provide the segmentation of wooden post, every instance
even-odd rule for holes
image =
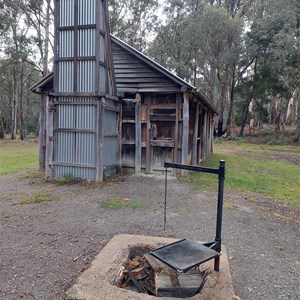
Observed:
[[[45,170],[46,152],[45,153],[46,145],[46,96],[47,98],[46,94],[43,93],[41,97],[40,108],[39,130],[39,170]]]
[[[105,98],[102,97],[102,98],[97,101],[97,139],[97,149],[96,154],[97,152],[97,157],[96,162],[97,160],[96,167],[96,182],[101,182],[103,181],[104,171],[103,160],[103,156],[104,144],[103,146],[104,138],[103,128],[104,112],[104,108]]]
[[[198,137],[199,119],[199,110],[200,104],[197,100],[196,104],[195,119],[194,124],[193,141],[192,161],[193,166],[194,165],[198,163],[197,158],[197,151]]]
[[[202,143],[202,159],[204,160],[206,159],[207,149],[207,114],[206,110],[203,109],[203,135],[202,140],[203,138]]]
[[[182,94],[178,93],[176,95],[176,111],[175,128],[174,145],[174,163],[179,163],[178,160],[178,152],[179,136],[178,138],[179,130],[179,111],[181,100],[181,95]],[[171,174],[174,176],[178,175],[177,174],[177,170],[172,168]]]
[[[199,112],[199,123],[200,135],[198,136],[199,142],[199,146],[197,142],[198,151],[197,149],[198,153],[198,163],[200,159],[201,161],[202,159],[202,150],[203,134],[203,127],[202,116],[203,110],[202,105],[200,105]]]
[[[120,113],[119,111],[118,118],[118,149],[117,154],[119,166],[119,170],[118,170],[121,174],[122,170],[122,121],[123,117],[122,102],[121,102],[117,105],[119,105]]]
[[[140,172],[141,170],[141,158],[142,152],[141,154],[142,149],[141,144],[141,96],[140,94],[136,94],[136,100],[138,100],[135,105],[135,172],[136,174]]]
[[[183,110],[183,124],[182,143],[182,164],[187,164],[188,151],[189,133],[189,94],[188,92],[184,92],[183,97],[184,97]]]
[[[53,176],[53,158],[54,144],[53,146],[54,140],[53,130],[54,122],[54,105],[53,100],[52,98],[51,100],[49,96],[46,96],[46,152],[45,173],[45,177],[48,178],[52,178]]]
[[[214,134],[214,117],[212,114],[211,119],[211,153],[213,153],[213,148]]]
[[[147,95],[147,132],[146,150],[146,173],[150,173],[151,171],[151,135],[150,137],[151,131],[150,114],[150,101],[151,103],[150,95]]]

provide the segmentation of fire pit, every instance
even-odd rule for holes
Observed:
[[[164,163],[166,169],[165,178],[164,229],[166,224],[167,208],[167,169],[172,168],[213,174],[218,175],[218,195],[216,231],[215,241],[203,244],[195,241],[183,239],[178,241],[172,239],[140,236],[120,235],[112,239],[95,260],[90,268],[82,274],[77,283],[66,294],[66,299],[84,299],[88,300],[99,299],[148,299],[152,296],[178,298],[194,297],[192,299],[233,299],[233,292],[227,259],[226,252],[221,246],[221,238],[223,199],[225,172],[225,162],[221,160],[218,169],[207,168],[171,163]],[[214,259],[214,265],[210,262]],[[202,290],[205,282],[205,289]],[[219,264],[223,264],[222,269]]]
[[[199,267],[190,268],[187,272],[178,273],[173,269],[153,256],[148,254],[157,251],[158,254],[164,250],[165,246],[162,247],[155,250],[150,245],[143,245],[131,248],[128,258],[124,265],[119,270],[116,281],[116,285],[119,287],[154,296],[163,297],[188,298],[200,293],[204,285],[208,272],[208,270],[201,271]],[[175,245],[179,242],[171,244]],[[188,252],[186,257],[189,257]]]
[[[121,288],[116,285],[121,283],[121,270],[125,268],[127,262],[134,253],[135,249],[146,247],[142,252],[155,249],[168,244],[175,242],[176,240],[168,238],[130,235],[118,235],[113,238],[94,260],[90,268],[85,271],[78,279],[76,284],[67,291],[65,295],[65,299],[74,300],[108,300],[112,299],[129,300],[150,300],[154,297],[146,293],[137,293],[137,289],[133,283],[134,291],[129,288]],[[225,247],[222,247],[222,254],[220,258],[220,272],[214,272],[214,262],[212,260],[201,265],[201,270],[191,269],[190,275],[195,275],[189,278],[188,282],[192,281],[200,284],[199,289],[201,286],[201,280],[198,272],[206,283],[201,292],[189,299],[198,300],[218,299],[227,300],[232,299],[234,295]],[[187,297],[179,295],[175,296],[174,294],[170,295],[165,283],[172,280],[172,269],[169,268],[171,276],[167,272],[161,272],[157,279],[161,288],[152,288],[152,292],[159,291],[163,293],[159,299],[175,299]],[[196,284],[188,289],[194,293],[196,288]],[[144,276],[141,270],[141,276]]]

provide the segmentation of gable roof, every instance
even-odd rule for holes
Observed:
[[[164,67],[157,63],[152,59],[142,53],[125,42],[113,35],[111,35],[111,41],[127,51],[128,52],[133,55],[141,61],[155,70],[159,72],[174,82],[179,85],[187,88],[188,89],[195,90],[196,88],[181,78],[171,72]]]
[[[217,108],[211,102],[201,91],[196,89],[195,87],[171,72],[150,58],[126,43],[113,35],[111,35],[114,69],[116,76],[116,84],[118,92],[125,92],[130,90],[138,92],[149,92],[153,91],[152,86],[158,91],[159,87],[161,91],[166,90],[166,92],[173,91],[179,91],[190,90],[195,96],[199,100],[204,104],[212,111],[217,114],[218,112]],[[53,86],[53,71],[43,78],[31,87],[30,88],[31,92],[40,93],[44,90],[50,90]],[[120,53],[130,59],[127,65],[124,64],[127,62],[122,62],[120,57],[118,56]],[[139,72],[143,72],[144,79]],[[119,49],[124,50],[120,52],[117,50]]]

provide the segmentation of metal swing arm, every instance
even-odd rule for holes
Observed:
[[[210,248],[215,250],[220,253],[221,251],[221,246],[222,238],[221,240],[222,225],[223,203],[224,186],[225,174],[225,161],[221,160],[219,163],[219,169],[210,168],[195,166],[172,163],[165,162],[164,165],[165,169],[170,168],[179,169],[198,172],[214,174],[218,175],[218,200],[217,209],[216,230],[216,234],[214,242],[205,243],[204,245]],[[216,257],[214,267],[215,271],[219,271],[220,261],[220,257]],[[166,174],[167,177],[167,171]]]

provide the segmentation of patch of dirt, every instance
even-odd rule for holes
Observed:
[[[62,294],[90,264],[94,258],[114,235],[123,233],[181,238],[208,241],[214,240],[216,213],[216,202],[217,196],[215,191],[197,191],[192,185],[170,178],[168,193],[166,230],[163,230],[164,209],[164,176],[118,176],[101,185],[85,183],[59,185],[55,182],[44,182],[41,173],[27,171],[16,174],[0,176],[0,245],[0,271],[1,275],[0,288],[0,299],[12,300],[19,299],[62,299]],[[227,247],[236,295],[243,299],[299,299],[299,225],[296,220],[300,210],[278,205],[256,195],[232,190],[228,191],[225,184],[225,202],[223,218],[223,242]],[[45,191],[51,191],[51,201],[43,201],[39,203],[19,204],[20,199],[25,195],[32,196]],[[110,199],[127,199],[132,203],[141,203],[136,207],[132,205],[117,208],[104,207],[101,203]]]

